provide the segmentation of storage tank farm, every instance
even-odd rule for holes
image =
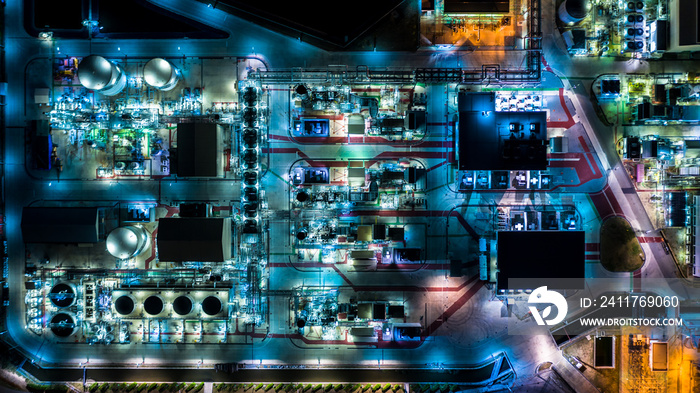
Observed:
[[[115,63],[110,61],[99,55],[91,55],[86,57],[79,63],[78,70],[78,76],[81,84],[88,89],[97,91],[106,96],[113,96],[118,94],[124,89],[127,83],[127,78],[123,69]]]

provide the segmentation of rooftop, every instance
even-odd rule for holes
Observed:
[[[495,112],[495,92],[483,93],[460,93],[458,98],[459,112],[459,146],[458,157],[460,170],[545,170],[547,166],[547,160],[546,139],[547,135],[546,112],[541,111],[521,112]]]
[[[498,278],[497,286],[499,290],[514,289],[532,289],[545,285],[552,289],[576,289],[583,288],[585,273],[585,231],[500,231],[497,238],[497,248]],[[570,281],[561,279],[575,279]]]

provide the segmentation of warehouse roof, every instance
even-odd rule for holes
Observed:
[[[95,243],[100,241],[99,234],[99,208],[91,207],[24,207],[22,215],[21,227],[24,243]]]
[[[497,242],[497,256],[498,272],[497,285],[499,290],[516,289],[533,289],[545,285],[552,289],[582,289],[584,285],[585,271],[585,231],[503,231],[498,233]]]

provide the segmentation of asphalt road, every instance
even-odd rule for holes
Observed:
[[[416,369],[393,369],[389,370],[355,369],[274,369],[246,370],[230,373],[208,369],[201,369],[191,368],[187,369],[141,368],[136,369],[114,368],[88,369],[86,373],[86,379],[98,381],[121,382],[127,381],[152,382],[291,382],[299,383],[310,382],[318,383],[323,382],[352,382],[356,383],[395,382],[403,382],[408,383],[417,382],[466,383],[479,381],[478,377],[489,376],[483,372],[463,369],[436,370]],[[78,368],[70,369],[42,369],[26,363],[23,369],[31,374],[39,380],[62,382],[81,381],[83,377],[83,370]]]

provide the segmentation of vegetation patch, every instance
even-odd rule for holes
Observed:
[[[618,217],[614,217],[606,220],[602,225],[600,233],[601,243],[600,245],[601,263],[606,270],[613,272],[631,272],[637,270],[643,266],[643,255],[641,247],[637,238],[629,223],[624,218]]]

